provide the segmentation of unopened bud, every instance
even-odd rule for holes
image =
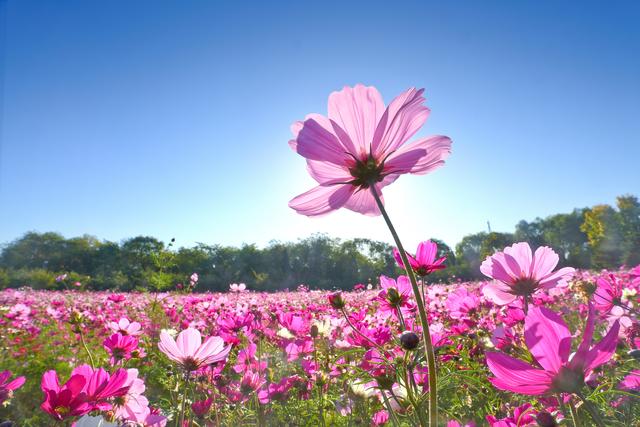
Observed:
[[[335,309],[341,310],[342,309],[346,306],[346,303],[342,297],[342,293],[340,292],[336,292],[329,295],[328,298],[330,305]]]
[[[411,331],[406,331],[401,334],[400,339],[400,343],[403,349],[408,350],[412,350],[416,349],[420,341],[419,336],[415,333]]]

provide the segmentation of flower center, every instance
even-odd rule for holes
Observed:
[[[375,159],[370,154],[366,161],[356,160],[356,164],[348,170],[354,179],[350,183],[355,186],[366,189],[373,183],[382,181],[384,177],[382,173],[384,168],[384,162],[378,165]]]
[[[521,279],[516,281],[512,287],[512,293],[516,295],[523,296],[530,295],[535,292],[538,287],[538,282],[532,279]]]
[[[559,392],[570,393],[574,393],[579,392],[584,385],[584,377],[583,373],[574,371],[568,368],[563,366],[553,380],[552,385],[554,391]]]
[[[190,357],[187,357],[183,362],[183,366],[185,370],[190,372],[198,369],[200,365],[196,360]]]

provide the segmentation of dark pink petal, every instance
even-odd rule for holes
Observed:
[[[396,97],[389,105],[385,113],[386,117],[379,125],[384,125],[384,131],[376,130],[376,137],[373,141],[372,146],[374,157],[379,158],[384,158],[389,153],[397,149],[414,135],[426,121],[430,111],[426,106],[422,105],[425,99],[422,95],[423,89],[418,90],[411,88]]]
[[[12,381],[8,382],[5,386],[6,389],[12,391],[17,389],[22,386],[25,382],[26,378],[23,376],[21,376],[16,378]]]
[[[352,195],[354,187],[350,185],[335,185],[331,186],[318,186],[296,197],[289,202],[289,207],[295,210],[299,213],[308,216],[316,216],[323,215],[343,207]]]
[[[571,334],[567,326],[561,317],[552,311],[544,307],[532,307],[529,311],[525,319],[525,341],[531,353],[539,364],[546,370],[554,373],[558,372],[560,368],[567,360],[571,350]]]
[[[588,352],[586,370],[587,373],[610,360],[614,353],[615,353],[619,338],[619,333],[620,325],[618,320],[616,320],[604,338]]]
[[[44,373],[42,377],[41,384],[41,388],[43,392],[52,391],[59,392],[60,388],[58,376],[55,370],[49,370]]]
[[[451,141],[448,137],[442,136],[434,136],[432,137],[420,139],[410,144],[404,145],[400,147],[390,155],[385,163],[385,174],[390,172],[397,173],[425,174],[434,170],[443,165],[445,160],[449,155],[451,151]]]
[[[550,390],[553,376],[548,372],[534,367],[522,361],[501,353],[493,352],[487,352],[486,357],[487,365],[496,378],[489,379],[495,387],[500,389],[522,394],[531,395],[538,395],[546,393]]]
[[[581,342],[578,347],[569,364],[570,368],[580,367],[582,370],[588,364],[587,360],[590,348],[592,343],[595,326],[595,311],[593,306],[589,303],[588,311],[588,315]]]
[[[379,121],[385,109],[382,97],[375,87],[366,87],[360,83],[353,88],[345,86],[342,91],[330,93],[328,104],[328,117],[342,128],[350,138],[351,146],[344,144],[352,154],[361,154],[368,153]]]
[[[416,257],[417,261],[421,264],[428,265],[432,264],[437,254],[437,244],[429,240],[419,243],[416,252]]]

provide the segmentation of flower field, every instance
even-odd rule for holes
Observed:
[[[236,286],[234,292],[223,294],[174,293],[152,294],[125,294],[75,291],[49,292],[23,289],[0,291],[0,351],[2,355],[0,390],[0,417],[28,427],[80,421],[75,425],[397,425],[416,425],[429,393],[427,363],[421,351],[416,306],[405,276],[395,279],[382,277],[377,289],[363,289],[339,294],[305,290],[283,293],[255,293]],[[439,423],[443,425],[541,426],[562,425],[635,425],[640,414],[636,392],[640,391],[639,361],[640,332],[634,309],[640,284],[640,268],[609,273],[576,272],[571,280],[548,289],[539,289],[529,298],[526,316],[520,297],[500,306],[495,301],[496,281],[435,285],[422,288],[438,367]]]

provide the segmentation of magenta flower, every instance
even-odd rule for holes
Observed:
[[[530,364],[502,353],[490,352],[486,353],[487,365],[495,377],[490,379],[494,386],[503,390],[529,395],[541,395],[551,393],[578,393],[584,385],[586,377],[597,367],[607,362],[614,354],[618,340],[619,323],[615,322],[606,335],[598,344],[592,346],[595,316],[594,308],[590,306],[588,318],[581,342],[575,354],[571,357],[571,334],[566,324],[559,315],[544,307],[533,307],[525,319],[525,331],[524,335],[526,344],[539,367]]]
[[[160,335],[159,349],[171,360],[181,365],[185,370],[190,372],[198,369],[203,366],[211,364],[225,359],[232,346],[224,346],[224,342],[222,338],[218,337],[209,337],[203,344],[200,332],[192,328],[187,328],[178,334],[176,341],[165,331],[162,331]]]
[[[86,386],[87,380],[83,375],[72,375],[64,385],[60,385],[56,371],[51,370],[44,373],[42,379],[41,388],[45,395],[45,399],[40,408],[57,420],[63,420],[69,417],[80,416],[89,413],[92,409],[92,405],[87,402],[87,395],[84,391]]]
[[[138,349],[138,338],[130,335],[123,335],[119,333],[116,333],[104,340],[103,345],[105,349],[110,355],[110,363],[113,365],[122,360],[128,360],[132,358],[132,353]]]
[[[130,387],[127,370],[123,369],[119,369],[112,374],[102,368],[94,369],[87,365],[82,365],[75,368],[71,373],[71,377],[80,375],[86,380],[82,392],[86,395],[85,400],[92,405],[92,409],[97,410],[108,410],[112,408],[111,399],[126,395]]]
[[[424,124],[430,111],[424,104],[423,90],[409,89],[398,96],[385,108],[381,95],[374,87],[366,87],[359,84],[354,87],[344,87],[342,91],[331,93],[328,102],[328,117],[317,114],[309,114],[303,122],[297,122],[292,125],[294,139],[289,142],[292,149],[307,159],[307,167],[310,174],[320,185],[290,200],[289,206],[301,214],[309,216],[323,215],[343,207],[367,215],[381,215],[370,189],[372,185],[379,196],[383,187],[393,183],[402,173],[425,174],[442,165],[450,152],[451,140],[443,135],[421,138],[408,145],[404,145]]]
[[[593,297],[595,308],[605,314],[609,313],[615,306],[621,304],[622,294],[622,286],[614,275],[610,273],[609,277],[597,277],[596,282],[597,287]]]
[[[486,285],[483,290],[484,295],[498,305],[505,305],[511,303],[519,296],[527,298],[540,288],[549,289],[558,285],[562,285],[572,278],[575,271],[572,267],[565,267],[553,272],[559,260],[558,256],[550,247],[539,247],[533,255],[529,243],[521,242],[505,248],[503,252],[498,252],[486,259],[480,267],[481,272],[488,277],[497,280]]]
[[[7,371],[0,372],[0,406],[4,402],[9,399],[14,391],[22,386],[25,382],[25,377],[23,376],[17,377],[9,382],[9,380],[12,374],[10,371],[6,370]]]
[[[441,257],[437,259],[437,244],[429,240],[423,242],[419,243],[415,256],[406,253],[410,266],[418,276],[425,276],[437,270],[445,269],[447,267],[443,264],[447,257]],[[400,253],[397,248],[393,248],[393,255],[398,265],[402,268],[405,268]]]

